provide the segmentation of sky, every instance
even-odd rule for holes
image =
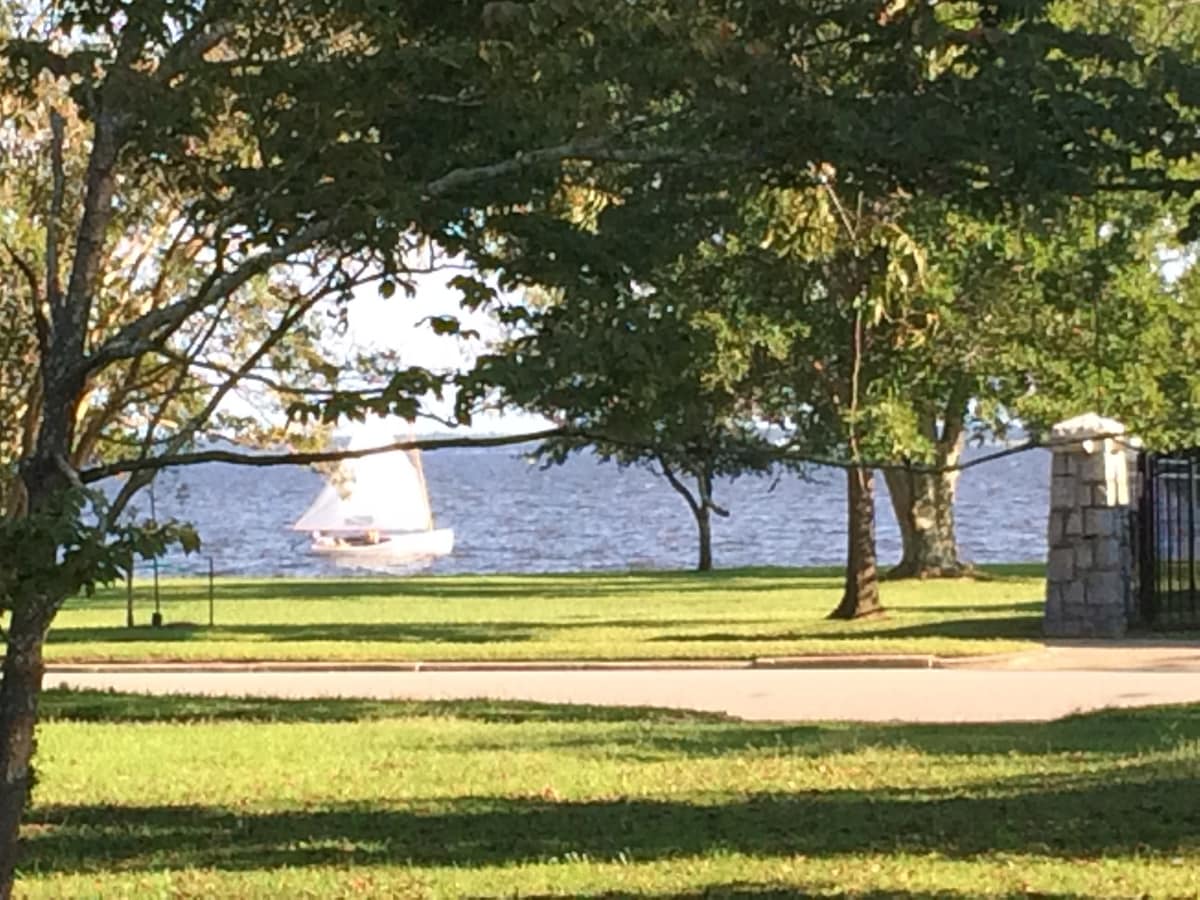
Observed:
[[[411,297],[401,289],[385,300],[374,288],[361,291],[347,307],[349,340],[364,348],[392,350],[398,354],[402,365],[420,366],[434,370],[460,369],[470,366],[476,355],[501,336],[500,327],[485,313],[460,311],[458,291],[445,286],[455,271],[443,271],[415,277],[416,294]],[[548,427],[548,421],[541,417],[517,412],[477,416],[470,428],[459,429],[465,434],[511,434]],[[473,339],[436,335],[424,320],[437,315],[457,316],[464,329],[477,331],[481,337]],[[435,421],[419,419],[414,428],[418,434],[445,432],[446,427]],[[431,401],[430,408],[436,414],[447,418],[451,410],[451,401]],[[403,434],[409,427],[402,419],[387,424]]]
[[[385,299],[376,286],[361,287],[344,307],[348,328],[343,336],[333,339],[329,348],[334,358],[348,359],[370,351],[390,351],[396,355],[400,367],[422,367],[434,371],[464,370],[472,365],[477,355],[503,336],[500,326],[486,313],[462,311],[459,306],[460,293],[446,284],[462,269],[450,269],[413,276],[414,294],[399,289]],[[503,413],[482,413],[475,416],[471,425],[453,429],[434,418],[419,418],[413,425],[398,417],[370,420],[364,423],[341,423],[335,433],[344,438],[368,435],[382,443],[414,434],[421,436],[451,433],[466,436],[505,435],[542,430],[552,425],[545,418],[516,411]],[[464,330],[478,332],[478,338],[437,335],[426,320],[434,316],[457,316]],[[235,392],[223,400],[222,409],[233,414],[260,418],[262,413],[249,396]],[[452,418],[453,397],[440,400],[430,397],[423,402],[428,411],[444,421]]]

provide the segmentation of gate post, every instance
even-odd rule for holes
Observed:
[[[1061,422],[1050,431],[1053,457],[1049,522],[1044,631],[1047,636],[1076,638],[1124,636],[1132,599],[1133,555],[1130,515],[1129,466],[1125,450],[1124,427],[1118,422],[1091,413]]]

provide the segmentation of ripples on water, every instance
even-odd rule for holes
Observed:
[[[691,568],[696,556],[696,529],[686,503],[662,480],[643,468],[621,469],[584,455],[547,471],[529,463],[513,448],[441,450],[424,455],[424,468],[438,525],[456,530],[455,553],[421,568],[426,573],[476,573]],[[287,530],[323,485],[320,475],[303,468],[251,468],[216,464],[163,473],[156,486],[158,515],[192,521],[205,542],[200,557],[169,556],[162,564],[167,572],[206,570],[211,555],[218,573],[250,575],[347,575],[348,570],[307,552],[308,536]],[[771,490],[772,480],[751,478],[719,483],[714,498],[732,513],[729,519],[714,519],[715,566],[842,564],[845,544],[844,475],[838,470],[813,471],[810,482],[786,475]],[[962,557],[977,563],[1044,559],[1050,454],[1035,450],[985,464],[962,473],[956,509]],[[900,538],[882,480],[878,479],[878,549],[881,562],[889,565],[900,558]]]

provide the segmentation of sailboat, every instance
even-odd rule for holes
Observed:
[[[335,478],[330,481],[292,528],[312,535],[311,552],[343,561],[382,564],[446,555],[453,551],[454,529],[435,528],[419,451],[397,450],[342,461]],[[364,449],[371,445],[352,439],[350,449]]]

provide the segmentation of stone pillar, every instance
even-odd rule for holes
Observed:
[[[1044,631],[1047,636],[1077,638],[1122,636],[1126,633],[1131,605],[1134,550],[1131,539],[1129,469],[1123,425],[1090,413],[1061,423],[1050,431],[1053,455]]]

